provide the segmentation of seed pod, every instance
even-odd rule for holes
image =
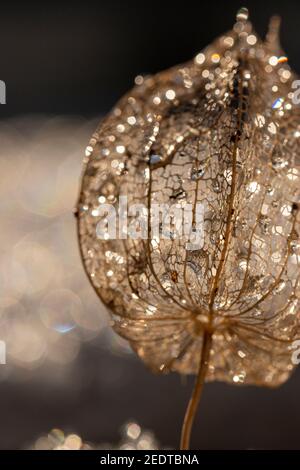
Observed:
[[[135,87],[124,97],[104,120],[92,138],[88,147],[78,206],[79,239],[85,268],[97,293],[112,312],[115,330],[129,341],[142,360],[155,371],[177,371],[184,374],[198,374],[198,393],[204,380],[222,380],[232,383],[277,386],[287,379],[292,369],[292,343],[299,335],[299,287],[300,243],[299,239],[300,167],[300,114],[293,88],[295,78],[278,43],[278,18],[273,19],[265,42],[261,41],[249,23],[246,9],[241,9],[233,30],[216,40],[191,61],[151,77],[137,77]],[[133,204],[140,204],[146,221],[141,230],[146,230],[148,237],[132,238],[126,231],[114,239],[96,236],[97,223],[103,222],[102,203],[113,205],[117,212],[120,207],[120,196],[127,196],[128,211]],[[194,244],[171,228],[169,237],[163,237],[152,223],[151,215],[156,204],[174,205],[181,210],[189,206],[192,225],[195,221],[197,206],[203,210],[201,240]],[[129,233],[136,219],[129,214]]]

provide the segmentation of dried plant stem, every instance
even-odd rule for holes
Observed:
[[[190,440],[192,428],[195,417],[197,411],[203,388],[208,367],[212,338],[212,333],[208,331],[204,331],[203,340],[200,363],[198,372],[194,387],[185,415],[182,427],[180,447],[180,450],[188,450],[190,446]]]

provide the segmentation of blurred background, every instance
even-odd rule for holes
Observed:
[[[0,365],[0,449],[40,448],[61,446],[77,448],[86,442],[115,447],[177,447],[181,423],[192,385],[192,378],[182,378],[174,374],[163,376],[152,375],[132,353],[127,344],[111,332],[105,310],[90,286],[83,272],[77,248],[75,221],[71,211],[75,203],[84,150],[100,119],[132,84],[136,75],[153,73],[191,58],[218,35],[231,28],[238,7],[247,6],[256,29],[263,36],[271,14],[278,13],[282,16],[282,41],[292,67],[300,73],[299,36],[300,3],[295,1],[236,2],[159,2],[111,1],[59,3],[46,1],[42,2],[10,2],[0,8],[0,78],[7,86],[7,104],[0,107],[0,339],[7,343],[7,365]],[[252,387],[235,387],[217,383],[206,386],[192,441],[193,449],[299,449],[300,403],[299,397],[300,375],[299,369],[284,386],[273,391]]]

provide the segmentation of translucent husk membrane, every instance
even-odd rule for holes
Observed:
[[[265,43],[261,41],[249,23],[246,9],[241,9],[232,30],[216,40],[191,61],[150,77],[137,77],[135,87],[123,97],[95,132],[87,148],[78,207],[78,225],[80,245],[85,268],[95,290],[111,311],[114,330],[127,339],[140,358],[155,372],[177,371],[182,374],[198,374],[195,389],[187,414],[182,439],[182,448],[188,447],[190,430],[204,381],[220,380],[231,383],[277,386],[287,380],[294,366],[291,361],[293,341],[299,338],[299,274],[300,254],[298,205],[300,201],[300,134],[299,107],[295,104],[292,83],[296,79],[278,42],[279,19],[273,18]],[[99,220],[99,203],[113,204],[117,210],[121,195],[128,197],[128,205],[142,203],[151,212],[152,204],[204,204],[204,242],[200,249],[188,250],[183,239],[172,235],[167,239],[158,238],[152,234],[149,221],[149,239],[100,240],[96,235],[96,227]]]

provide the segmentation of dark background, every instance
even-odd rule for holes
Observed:
[[[188,1],[180,2],[164,0],[138,1],[104,1],[58,2],[52,1],[38,2],[2,2],[0,16],[0,78],[7,83],[7,105],[1,108],[1,115],[35,112],[96,114],[108,110],[119,97],[132,85],[134,77],[140,73],[152,73],[189,59],[218,35],[232,27],[237,9],[244,4],[239,1]],[[282,40],[292,66],[300,71],[298,48],[300,6],[297,0],[279,1],[255,1],[245,2],[250,11],[250,16],[259,34],[264,35],[270,16],[275,13],[282,15]]]
[[[152,73],[189,59],[218,35],[232,27],[236,11],[242,4],[235,1],[197,1],[171,2],[162,1],[110,1],[59,3],[52,1],[34,2],[9,2],[1,5],[0,20],[0,79],[7,83],[7,105],[0,107],[0,117],[5,118],[29,113],[64,114],[78,114],[87,117],[99,115],[107,111],[132,84],[135,76],[140,73]],[[54,427],[70,427],[88,440],[98,442],[118,440],[120,426],[130,418],[136,419],[143,427],[153,430],[162,444],[175,447],[178,442],[180,426],[192,383],[190,378],[185,385],[177,375],[157,377],[148,372],[138,360],[125,358],[100,349],[96,340],[83,346],[78,360],[76,381],[63,388],[55,382],[40,382],[38,375],[20,384],[3,381],[0,385],[0,445],[2,449],[22,447],[31,442],[40,434]],[[237,387],[220,384],[207,384],[193,436],[193,446],[206,449],[227,448],[284,449],[300,449],[299,433],[300,419],[299,371],[282,387],[274,391],[252,387]],[[282,17],[282,41],[292,66],[300,71],[299,39],[300,3],[296,1],[274,1],[248,1],[245,5],[250,9],[250,16],[258,33],[264,35],[270,15],[278,12]]]

